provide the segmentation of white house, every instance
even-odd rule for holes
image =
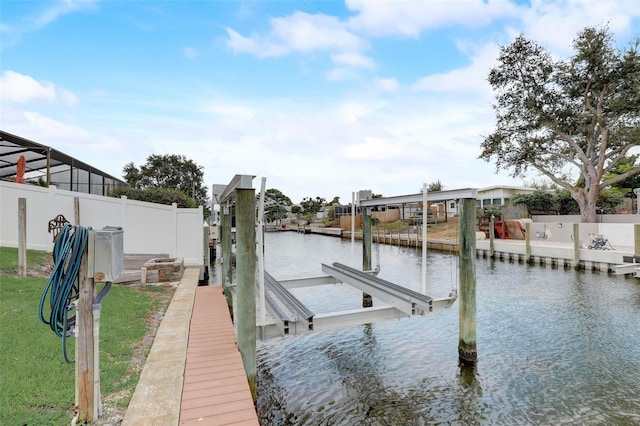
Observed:
[[[477,190],[478,196],[476,203],[477,208],[484,208],[490,206],[501,206],[507,203],[514,196],[518,194],[531,193],[536,190],[533,188],[505,186],[490,186],[492,187],[480,188]],[[457,200],[449,200],[446,202],[447,210],[447,215],[454,216],[458,214],[458,204]]]

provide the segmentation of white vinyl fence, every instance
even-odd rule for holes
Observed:
[[[61,214],[71,223],[75,224],[75,207],[74,198],[79,198],[79,225],[99,229],[107,226],[123,227],[124,250],[125,254],[167,254],[171,257],[183,257],[185,264],[202,265],[204,252],[203,239],[203,208],[177,208],[176,204],[166,205],[130,200],[125,197],[114,198],[57,189],[53,186],[46,188],[30,185],[0,181],[0,246],[18,247],[18,198],[26,198],[27,236],[27,249],[53,251],[53,235],[48,232],[48,222]]]

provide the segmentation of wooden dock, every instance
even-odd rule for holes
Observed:
[[[186,268],[182,279],[158,329],[154,342],[123,420],[122,426],[191,425],[210,425],[260,426],[240,355],[237,348],[235,334],[228,307],[220,286],[198,286],[199,268]]]
[[[240,354],[236,344],[236,338],[228,307],[220,286],[205,286],[197,288],[190,327],[180,414],[180,425],[216,425],[259,426],[256,412]]]

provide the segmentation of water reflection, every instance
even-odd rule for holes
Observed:
[[[457,361],[458,315],[457,303],[453,308],[426,316],[401,319],[260,343],[258,354],[259,380],[258,412],[264,425],[330,425],[526,424],[640,424],[640,286],[637,281],[609,275],[477,259],[478,341],[478,365],[474,368],[461,367]],[[334,238],[283,233],[267,236],[267,270],[278,279],[320,275],[320,262],[348,262],[351,245]],[[420,252],[381,245],[381,278],[415,289],[420,289]],[[428,262],[428,295],[445,296],[456,283],[452,276],[456,269],[455,257],[431,252]],[[343,295],[341,286],[329,286],[320,292],[304,291],[296,295],[318,309],[331,310],[337,306],[360,302],[359,292],[354,292],[353,301]]]

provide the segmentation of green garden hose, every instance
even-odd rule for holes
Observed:
[[[78,276],[80,265],[88,244],[89,229],[81,226],[72,226],[67,223],[58,236],[53,251],[54,269],[43,292],[39,306],[39,315],[41,322],[49,325],[56,335],[62,338],[62,353],[67,364],[75,361],[68,358],[66,347],[66,339],[71,335],[76,323],[75,306],[74,302],[78,300],[79,293]],[[46,319],[44,304],[49,294],[49,315]]]

